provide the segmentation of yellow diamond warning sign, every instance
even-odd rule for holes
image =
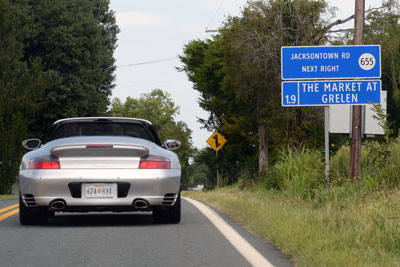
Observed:
[[[207,139],[206,143],[207,142],[215,151],[219,151],[227,141],[223,136],[216,131]]]

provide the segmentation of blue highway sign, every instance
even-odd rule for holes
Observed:
[[[294,81],[282,82],[282,106],[316,106],[339,105],[360,105],[369,104],[370,102],[377,103],[381,103],[381,80],[335,80],[333,81]]]
[[[282,80],[319,79],[344,79],[349,78],[353,79],[370,78],[381,78],[381,50],[379,45],[366,45],[362,46],[307,46],[281,47],[281,56]]]

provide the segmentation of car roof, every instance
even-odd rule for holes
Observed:
[[[67,122],[80,121],[97,121],[101,120],[110,121],[120,121],[118,122],[124,121],[131,122],[138,121],[150,124],[151,125],[153,124],[149,121],[144,119],[133,118],[123,117],[77,117],[73,118],[66,118],[58,120],[52,124],[55,125],[59,123]]]

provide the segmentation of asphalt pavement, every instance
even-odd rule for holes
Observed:
[[[201,212],[185,200],[182,201],[182,219],[180,224],[154,224],[151,213],[57,213],[55,217],[49,220],[49,224],[40,226],[24,226],[20,225],[15,205],[18,200],[1,200],[0,205],[0,266],[10,266],[14,267],[25,266],[144,266],[222,266],[237,267],[251,266],[248,262]],[[275,266],[292,266],[291,262],[284,257],[281,253],[263,239],[253,235],[221,213],[216,211],[221,217],[271,263]],[[2,211],[8,207],[13,207],[8,210]],[[8,213],[13,215],[4,217]]]

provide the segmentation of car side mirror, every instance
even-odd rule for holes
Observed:
[[[41,140],[39,139],[33,138],[35,139],[29,139],[22,142],[23,147],[28,150],[35,150],[39,148],[42,144]]]
[[[171,151],[179,149],[181,146],[181,142],[177,140],[167,140],[164,143],[164,147],[165,145],[166,149]]]

